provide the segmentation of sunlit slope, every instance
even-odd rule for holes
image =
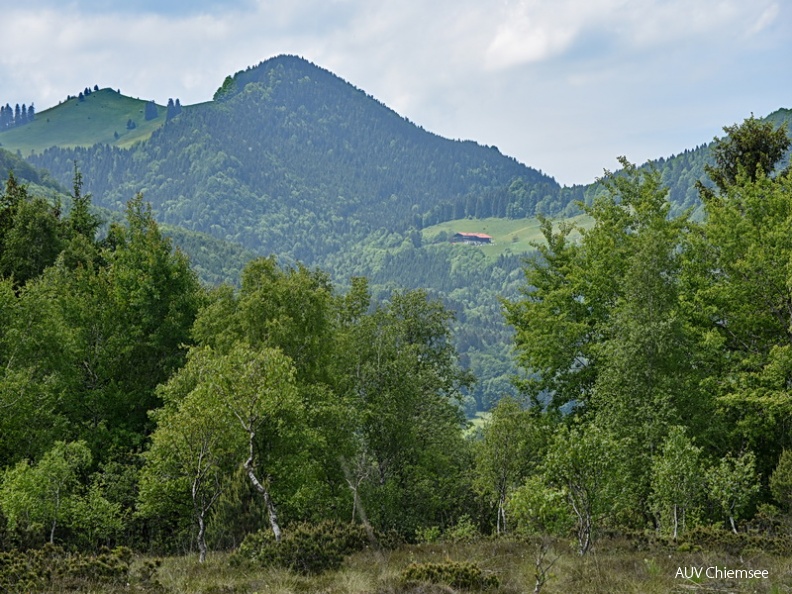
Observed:
[[[165,121],[166,107],[157,106],[157,117],[146,121],[145,114],[146,101],[125,96],[111,89],[101,89],[82,98],[73,98],[47,110],[37,113],[33,122],[0,133],[0,146],[11,151],[20,151],[23,156],[55,146],[64,148],[87,147],[100,143],[122,146],[128,146],[138,141],[148,139],[153,131],[162,126]],[[128,126],[130,120],[135,127]]]
[[[509,219],[505,218],[486,218],[484,219],[463,219],[453,220],[424,228],[422,232],[423,239],[428,242],[450,240],[453,235],[459,232],[470,233],[481,233],[489,235],[493,238],[493,244],[478,246],[460,245],[460,249],[480,249],[484,254],[493,259],[505,253],[517,254],[531,252],[534,248],[534,244],[544,242],[540,227],[540,221],[536,218]],[[581,228],[588,229],[593,225],[593,219],[586,215],[579,215],[571,218],[554,220],[555,225],[563,221]]]

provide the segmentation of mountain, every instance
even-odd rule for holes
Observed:
[[[188,107],[178,116],[153,130],[149,139],[126,148],[104,143],[89,147],[57,147],[35,152],[27,160],[48,170],[63,183],[68,183],[76,160],[98,205],[116,209],[140,190],[161,221],[236,242],[249,249],[314,263],[379,229],[402,230],[466,216],[507,216],[510,205],[520,200],[520,207],[531,215],[538,209],[555,213],[570,201],[555,180],[506,156],[493,147],[446,139],[425,131],[330,72],[294,56],[278,56],[226,79],[212,102]],[[8,132],[2,133],[0,141],[9,146]]]

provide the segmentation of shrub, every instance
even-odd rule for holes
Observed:
[[[270,531],[262,530],[247,536],[232,557],[232,563],[237,564],[243,560],[248,560],[266,567],[271,566],[284,567],[302,574],[316,574],[329,570],[338,569],[346,556],[364,549],[369,542],[364,526],[328,521],[317,524],[300,524],[284,534],[280,543],[276,543]]]
[[[416,532],[416,541],[419,543],[431,543],[436,542],[440,539],[441,535],[441,530],[439,526],[432,526],[428,527],[419,528]]]
[[[444,539],[453,542],[470,542],[479,537],[479,532],[469,515],[464,514],[453,527],[448,529],[444,535]]]
[[[97,555],[84,555],[67,553],[60,547],[46,544],[44,547],[23,552],[15,551],[0,553],[0,592],[11,593],[35,592],[46,589],[62,591],[75,590],[83,590],[86,584],[107,585],[115,586],[127,583],[132,555],[131,549],[121,547],[111,550],[105,548]]]
[[[400,575],[401,581],[406,584],[412,582],[425,582],[433,584],[445,584],[455,588],[474,590],[485,590],[497,588],[500,580],[494,574],[487,574],[474,564],[470,563],[449,561],[440,563],[412,563],[403,570]]]

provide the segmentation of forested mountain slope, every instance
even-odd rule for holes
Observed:
[[[5,180],[11,172],[21,183],[27,184],[39,194],[48,195],[48,196],[64,192],[64,190],[52,177],[48,172],[32,166],[19,156],[12,153],[4,149],[0,148],[0,179]]]
[[[441,138],[416,126],[361,91],[327,71],[296,57],[280,56],[228,79],[211,103],[187,109],[151,135],[151,139],[128,150],[103,144],[88,148],[53,148],[30,157],[30,162],[49,170],[64,183],[71,177],[76,159],[84,175],[87,187],[99,205],[118,209],[130,196],[141,190],[161,221],[241,243],[245,247],[264,253],[272,252],[313,263],[377,228],[404,229],[463,216],[507,216],[509,204],[519,197],[521,210],[557,212],[562,204],[561,188],[553,179],[502,154],[495,148]]]
[[[705,171],[705,165],[713,165],[711,153],[713,142],[710,141],[667,157],[659,157],[641,165],[647,169],[658,169],[663,186],[668,189],[672,215],[678,215],[691,208],[697,218],[702,211],[702,204],[696,187],[697,181],[707,185],[712,185]],[[792,127],[792,109],[781,108],[761,119],[771,123],[776,127],[786,126],[788,132]],[[598,182],[594,182],[585,188],[584,193],[589,203],[595,195],[604,195],[606,191],[603,185]],[[779,170],[790,164],[790,154],[788,150],[777,166]],[[729,128],[738,122],[724,123],[725,128]]]

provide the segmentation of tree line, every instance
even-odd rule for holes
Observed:
[[[265,527],[278,536],[299,521],[329,519],[356,521],[409,534],[423,524],[451,522],[465,505],[467,452],[462,434],[461,390],[472,380],[458,365],[450,337],[451,313],[421,291],[394,291],[385,302],[372,302],[366,279],[356,278],[345,293],[337,292],[324,272],[300,266],[280,267],[273,258],[259,258],[246,265],[239,290],[226,285],[209,290],[200,284],[185,257],[171,248],[140,195],[127,204],[125,220],[101,232],[77,171],[68,210],[32,195],[10,175],[0,203],[0,408],[0,547],[32,547],[48,541],[88,549],[115,542],[159,552],[234,547],[250,532]]]
[[[658,170],[639,169],[624,160],[622,173],[604,179],[607,192],[585,209],[596,221],[577,243],[569,240],[570,227],[555,231],[545,222],[546,245],[527,268],[522,298],[505,303],[507,319],[515,326],[518,362],[531,373],[521,383],[534,405],[528,411],[504,401],[483,437],[492,468],[487,486],[498,511],[498,527],[526,526],[530,529],[574,530],[581,553],[587,552],[603,529],[652,530],[675,539],[699,525],[717,525],[735,532],[789,514],[792,461],[790,387],[792,292],[790,281],[792,205],[792,170],[776,171],[791,143],[784,129],[750,118],[714,143],[712,164],[705,168],[713,185],[697,184],[706,215],[701,223],[691,220],[689,211],[674,216]]]
[[[574,536],[581,554],[589,551],[605,531],[648,531],[677,539],[702,524],[734,531],[781,522],[792,506],[790,358],[792,173],[774,168],[790,144],[785,133],[751,118],[716,144],[711,186],[698,189],[708,214],[702,223],[673,214],[658,173],[630,166],[604,181],[607,191],[586,208],[596,224],[573,242],[570,227],[544,225],[546,244],[526,267],[522,294],[503,303],[523,373],[518,385],[525,399],[503,398],[484,427],[468,433],[461,403],[474,378],[460,367],[451,332],[453,314],[423,290],[394,290],[373,299],[368,279],[355,276],[341,292],[323,271],[260,257],[244,266],[240,287],[203,288],[184,256],[172,248],[140,195],[127,204],[125,219],[102,232],[77,171],[68,209],[33,196],[10,175],[0,205],[0,547],[32,547],[48,541],[90,550],[117,542],[157,553],[235,548],[252,531],[266,531],[276,542],[301,522],[341,521],[420,540],[450,530]]]
[[[4,106],[0,106],[0,131],[7,130],[32,122],[35,117],[35,108],[32,102],[29,108],[25,103],[21,106],[17,103],[13,109],[8,103]]]

